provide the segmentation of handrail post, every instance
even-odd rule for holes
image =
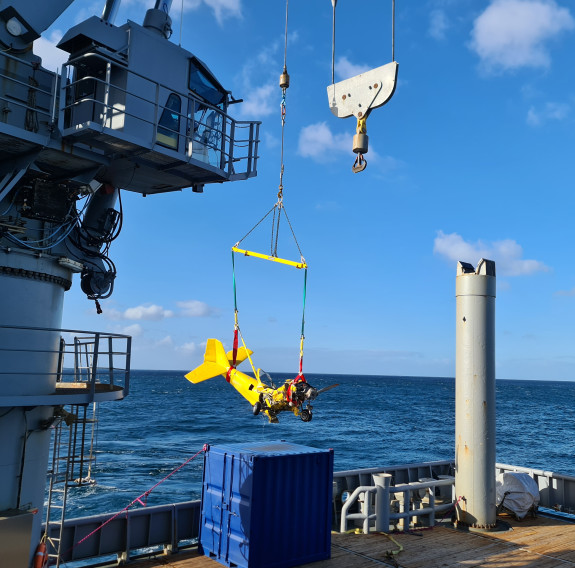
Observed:
[[[376,532],[381,532],[388,533],[390,524],[390,488],[392,475],[387,473],[373,474],[374,483],[377,489],[375,506],[376,518],[375,528]]]
[[[429,498],[429,506],[432,510],[429,515],[429,526],[431,527],[435,526],[435,486],[428,488]]]
[[[236,121],[230,118],[231,123],[230,127],[229,142],[228,167],[228,175],[232,175],[234,172],[234,168],[233,163],[234,159],[235,139]]]
[[[411,523],[411,518],[409,514],[410,510],[410,500],[411,502],[410,490],[403,490],[403,498],[401,502],[401,507],[400,512],[407,513],[407,516],[402,517],[400,522],[401,528],[404,531],[408,531]]]
[[[74,339],[74,382],[81,382],[78,378],[78,370],[80,369],[81,365],[80,366],[81,361],[79,361],[79,355],[78,351],[80,347],[79,340],[77,336],[75,336]]]
[[[106,127],[107,119],[108,121],[109,99],[110,93],[111,71],[111,62],[107,60],[106,67],[106,77],[105,82],[103,103],[102,118],[102,127]],[[112,114],[112,120],[113,118],[113,112]],[[110,122],[110,128],[112,126]]]
[[[109,384],[113,386],[114,384],[114,373],[113,344],[113,340],[112,336],[108,336],[108,346],[109,368]]]
[[[361,504],[361,509],[364,516],[363,523],[363,534],[369,534],[369,527],[370,519],[369,519],[371,511],[371,496],[369,492],[365,491],[363,493],[363,501]]]
[[[92,361],[91,375],[90,380],[91,381],[90,386],[90,391],[92,396],[95,397],[95,385],[97,376],[98,362],[98,356],[100,337],[100,333],[96,333],[94,343],[94,349]]]
[[[131,349],[132,337],[128,335],[126,345],[125,373],[124,376],[124,388],[125,396],[129,395],[130,372],[131,366]]]
[[[221,129],[220,134],[221,138],[219,151],[220,149],[219,169],[224,170],[225,163],[226,159],[226,137],[227,121],[227,117],[226,113],[220,112],[219,115],[221,119]]]

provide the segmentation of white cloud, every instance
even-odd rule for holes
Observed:
[[[275,112],[280,113],[281,91],[278,85],[278,72],[283,66],[283,56],[284,36],[278,36],[271,43],[264,45],[254,57],[248,59],[242,67],[238,76],[238,80],[241,84],[241,97],[244,101],[238,108],[238,112],[241,118],[256,119],[269,115]],[[288,46],[298,41],[298,32],[288,33]]]
[[[354,64],[349,61],[347,57],[343,56],[338,59],[335,64],[335,72],[338,77],[342,80],[355,76],[370,70],[370,66],[364,65]]]
[[[190,354],[195,353],[198,349],[199,346],[197,345],[193,342],[189,342],[179,346],[179,348],[178,349],[182,351]]]
[[[575,287],[569,290],[560,290],[555,293],[556,296],[567,297],[574,297],[575,295]]]
[[[350,135],[344,134],[333,134],[326,122],[319,122],[302,128],[300,132],[298,147],[298,154],[304,157],[310,158],[317,162],[324,163],[334,161],[343,153],[347,153],[352,154],[352,139]]]
[[[171,336],[167,335],[169,336],[166,336],[162,339],[156,342],[156,347],[168,347],[173,345],[173,341]]]
[[[556,120],[560,121],[565,119],[569,114],[571,109],[570,105],[563,103],[558,103],[548,102],[542,109],[538,110],[532,105],[528,111],[526,120],[529,125],[534,126],[538,126],[544,123],[552,120]]]
[[[141,320],[158,321],[166,318],[170,318],[174,316],[173,310],[166,310],[160,306],[152,304],[146,304],[126,309],[123,311],[108,307],[103,312],[107,319],[116,320]]]
[[[215,310],[207,304],[198,300],[191,300],[185,301],[177,302],[177,306],[182,309],[181,315],[188,317],[206,317],[210,316],[214,314]]]
[[[142,327],[138,324],[132,324],[134,325],[127,326],[123,328],[122,327],[121,333],[124,334],[129,335],[133,337],[137,337],[142,335],[143,331]]]
[[[450,27],[449,22],[445,13],[443,10],[435,9],[430,14],[430,21],[428,33],[434,39],[441,41],[446,38],[446,33],[449,27]]]
[[[242,11],[241,0],[184,0],[184,11],[197,9],[203,3],[213,11],[218,23],[222,24],[224,20],[229,17],[242,18]]]
[[[549,67],[550,59],[546,43],[562,32],[575,29],[575,22],[568,9],[558,6],[555,0],[493,0],[489,6],[475,19],[470,46],[478,55],[486,71],[502,71],[525,67]]]
[[[521,276],[550,270],[542,261],[523,259],[523,249],[516,241],[509,239],[488,243],[481,241],[473,243],[467,242],[457,233],[446,234],[439,230],[434,241],[434,252],[452,261],[461,261],[468,262],[474,265],[482,258],[496,261],[497,273],[506,276]]]
[[[121,315],[122,319],[135,320],[139,320],[158,321],[166,318],[170,318],[174,316],[174,312],[170,310],[166,310],[162,307],[157,305],[152,304],[150,305],[142,305],[126,309]]]
[[[53,30],[48,37],[41,37],[34,41],[34,53],[40,56],[42,60],[42,66],[52,71],[56,71],[61,70],[63,64],[68,60],[69,54],[56,47],[63,35],[60,30]]]
[[[183,5],[184,12],[188,12],[196,10],[204,5],[212,10],[218,22],[222,24],[225,19],[231,17],[242,18],[242,7],[241,0],[184,0]],[[132,5],[138,4],[143,9],[152,8],[154,4],[149,0],[125,0],[123,4]],[[181,7],[181,2],[174,2],[170,11],[170,16],[174,19],[179,18]]]
[[[268,132],[264,130],[262,138],[265,144],[270,149],[279,147],[281,143],[280,139],[279,138],[272,135]]]
[[[269,82],[261,86],[253,88],[254,87],[247,88],[242,98],[244,101],[240,106],[240,113],[242,117],[249,117],[253,120],[257,120],[265,116],[272,114],[276,109],[279,115],[279,105],[280,101],[279,94],[281,92],[274,83]]]

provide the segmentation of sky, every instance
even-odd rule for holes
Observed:
[[[304,373],[455,376],[455,280],[458,260],[476,265],[482,257],[495,261],[497,273],[496,326],[496,376],[500,379],[575,380],[575,264],[570,260],[575,236],[574,212],[575,146],[575,8],[570,2],[555,0],[427,0],[396,3],[395,58],[399,65],[397,89],[389,103],[373,111],[367,121],[369,148],[366,171],[352,174],[355,118],[337,119],[329,109],[327,87],[331,84],[332,4],[327,0],[290,1],[287,64],[291,80],[286,99],[284,203],[309,270],[306,296]],[[234,325],[231,248],[275,204],[280,176],[281,128],[279,76],[283,66],[285,2],[263,0],[173,0],[173,40],[202,59],[225,87],[244,102],[229,109],[235,119],[262,120],[258,176],[250,180],[206,187],[202,195],[189,190],[147,197],[123,190],[124,230],[110,250],[118,271],[113,297],[103,302],[100,316],[75,282],[65,299],[64,328],[110,331],[133,335],[132,368],[190,370],[202,362],[206,338],[216,337],[231,348]],[[298,372],[304,274],[298,269],[242,256],[235,259],[240,329],[258,367],[270,372]],[[339,81],[392,62],[391,2],[357,2],[339,0],[336,13],[335,78]],[[76,1],[34,46],[53,69],[66,58],[54,45],[70,26],[102,11],[104,1]],[[141,23],[153,0],[123,0],[115,24],[120,25],[128,19]],[[268,253],[271,227],[262,225],[243,243],[251,250]],[[286,224],[279,240],[279,256],[300,259]]]

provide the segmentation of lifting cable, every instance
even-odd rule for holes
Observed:
[[[259,374],[252,361],[239,327],[235,267],[235,253],[241,254],[272,261],[304,270],[303,304],[299,360],[299,372],[298,377],[302,376],[305,317],[305,308],[307,281],[307,266],[283,202],[284,151],[285,139],[286,107],[286,93],[290,83],[290,79],[287,68],[288,19],[289,7],[289,0],[286,0],[284,58],[283,70],[280,76],[279,85],[282,91],[281,104],[281,136],[280,177],[276,203],[232,248],[232,262],[234,305],[234,336],[231,366],[227,376],[229,381],[231,370],[236,368],[238,346],[241,339],[254,373],[256,380],[260,381]],[[264,254],[239,248],[240,243],[245,239],[270,215],[272,215],[270,247],[270,254]],[[300,256],[300,262],[289,260],[278,257],[278,247],[280,224],[282,213],[286,220]]]

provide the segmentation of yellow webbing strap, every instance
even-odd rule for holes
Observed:
[[[241,339],[249,361],[253,371],[254,375],[258,382],[261,382],[259,377],[259,373],[257,372],[253,362],[250,355],[242,334],[241,331],[238,326],[237,330],[238,328],[239,335]]]
[[[232,247],[232,251],[240,253],[246,256],[251,256],[284,264],[298,268],[298,269],[307,268],[307,264],[303,261],[301,262],[297,262],[284,259],[277,257],[254,252],[238,248],[237,246]]]

